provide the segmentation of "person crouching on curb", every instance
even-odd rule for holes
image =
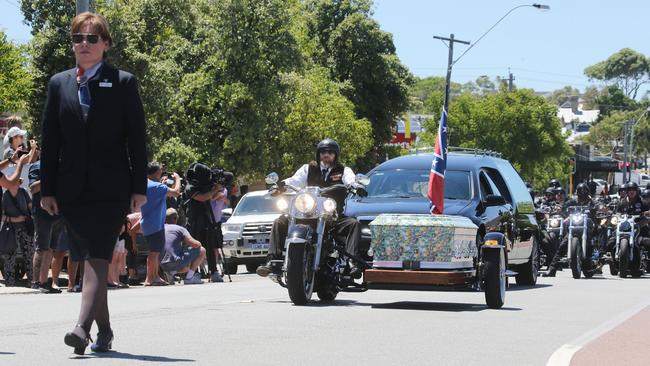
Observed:
[[[176,224],[178,219],[178,213],[175,209],[171,208],[166,210],[165,239],[165,244],[162,256],[161,267],[167,275],[169,284],[173,284],[176,273],[185,273],[184,284],[202,284],[203,282],[198,272],[198,268],[203,262],[206,256],[206,251],[200,242],[194,239],[189,233],[187,229]]]

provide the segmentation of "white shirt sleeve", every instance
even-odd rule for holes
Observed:
[[[356,178],[355,174],[350,167],[345,167],[343,174],[342,181],[343,185],[350,186],[356,182]]]
[[[305,164],[298,170],[296,172],[293,176],[284,180],[285,183],[294,186],[298,188],[303,188],[307,186],[308,170],[308,164]]]

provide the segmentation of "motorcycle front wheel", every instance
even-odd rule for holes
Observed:
[[[572,273],[574,279],[580,279],[581,277],[583,257],[581,241],[577,236],[571,239],[569,250],[571,254],[570,262],[570,266]]]
[[[293,243],[289,245],[287,253],[287,287],[290,298],[294,305],[305,305],[311,300],[314,284],[315,273],[312,269],[313,259],[312,251],[310,250],[311,246],[309,243]]]
[[[630,261],[629,256],[630,252],[630,246],[629,239],[625,238],[621,238],[619,244],[619,278],[623,278],[627,277],[630,265]]]

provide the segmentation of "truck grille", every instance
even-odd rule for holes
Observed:
[[[243,233],[243,237],[246,238],[256,237],[269,236],[270,238],[270,235],[273,223],[266,222],[264,223],[247,223],[244,228]]]

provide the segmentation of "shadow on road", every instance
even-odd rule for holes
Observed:
[[[510,285],[507,290],[507,292],[516,291],[532,290],[549,287],[553,287],[555,285],[549,284],[536,284],[538,285],[530,286]]]
[[[405,301],[401,302],[398,302],[382,304],[370,304],[371,308],[376,309],[410,310],[438,311],[447,312],[477,312],[485,310],[490,310],[485,305],[477,304],[445,302],[422,302]],[[512,308],[504,307],[499,310],[512,311],[519,311],[523,309],[519,308]]]
[[[74,357],[71,359],[86,359],[97,358],[116,359],[133,360],[153,362],[160,363],[183,362],[196,362],[196,360],[190,359],[171,358],[162,356],[142,355],[131,354],[124,352],[112,351],[105,353],[93,353],[92,356],[86,356]]]

